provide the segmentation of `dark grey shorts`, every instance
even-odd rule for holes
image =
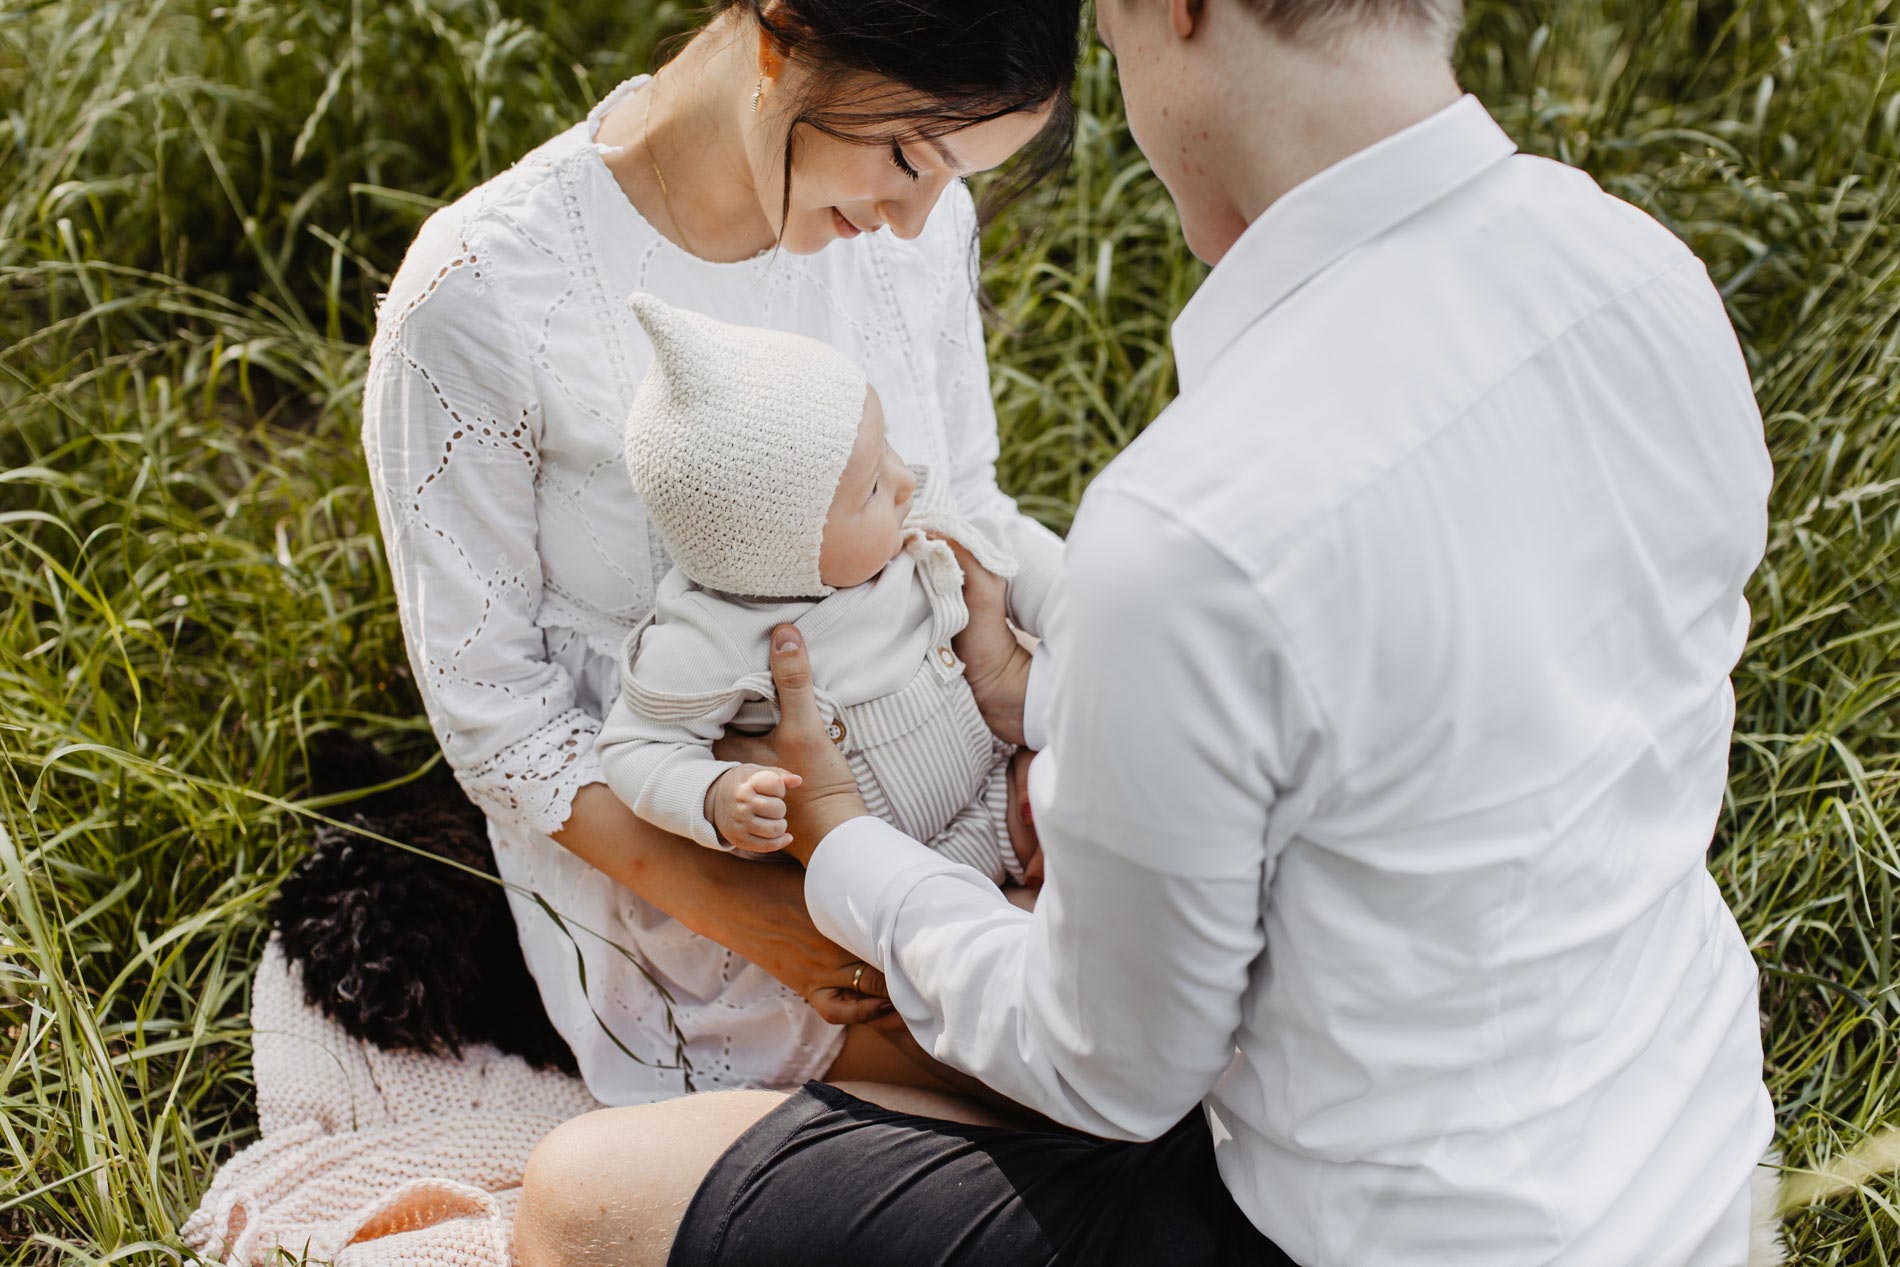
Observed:
[[[810,1082],[753,1126],[718,1160],[690,1204],[668,1261],[674,1267],[721,1264],[779,1267],[862,1265],[993,1267],[1036,1264],[1292,1265],[1238,1210],[1216,1170],[1211,1135],[1198,1108],[1160,1139],[1142,1144],[1107,1141],[1059,1129],[1019,1130],[963,1125],[883,1109],[826,1084]]]

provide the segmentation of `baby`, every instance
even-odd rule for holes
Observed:
[[[991,736],[951,644],[967,621],[960,566],[939,536],[957,540],[987,569],[1007,579],[1011,619],[1036,634],[1057,567],[1026,574],[996,538],[1043,532],[1018,516],[987,531],[958,514],[937,474],[904,466],[887,441],[880,400],[855,362],[827,345],[804,336],[728,325],[636,294],[631,304],[656,351],[626,423],[626,453],[632,479],[676,566],[658,587],[654,611],[624,644],[620,694],[599,735],[597,750],[611,786],[643,819],[712,848],[764,855],[788,845],[785,797],[798,778],[786,771],[717,760],[710,745],[729,727],[763,730],[777,722],[769,664],[769,634],[779,623],[797,623],[809,648],[816,699],[872,813],[998,883],[1023,877],[1031,839],[1007,813],[1008,746]],[[1059,561],[1059,550],[1024,550]]]

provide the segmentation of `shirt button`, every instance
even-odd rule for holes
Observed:
[[[956,658],[951,648],[947,646],[940,646],[937,650],[937,654],[943,664],[947,667],[955,667]]]
[[[846,727],[841,718],[829,722],[826,730],[827,735],[835,744],[842,746],[847,733]]]

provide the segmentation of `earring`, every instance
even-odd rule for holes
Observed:
[[[751,99],[751,109],[753,113],[757,113],[761,100],[763,88],[763,76],[761,75],[755,87],[755,91]]]

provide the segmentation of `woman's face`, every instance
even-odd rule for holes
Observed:
[[[1003,116],[929,141],[892,139],[913,133],[923,121],[894,120],[855,144],[807,127],[799,127],[794,143],[789,211],[780,222],[784,201],[784,135],[796,106],[775,109],[775,102],[795,103],[803,92],[802,71],[788,67],[774,80],[768,77],[747,143],[761,211],[785,250],[809,255],[837,240],[885,229],[904,239],[916,238],[944,190],[952,181],[997,167],[1034,137],[1049,117],[1050,106]]]

